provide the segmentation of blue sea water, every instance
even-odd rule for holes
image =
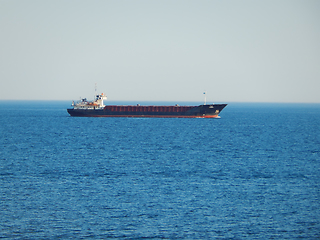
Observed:
[[[249,104],[231,103],[221,113],[221,119],[169,119],[147,118],[81,118],[69,117],[66,110],[70,102],[16,102],[2,101],[0,108],[0,238],[7,239],[179,239],[320,239],[320,104]]]

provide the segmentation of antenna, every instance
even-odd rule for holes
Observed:
[[[208,92],[205,91],[203,92],[204,96],[204,105],[206,105],[206,93]]]
[[[95,92],[94,99],[96,99],[97,93],[97,83],[95,83]]]

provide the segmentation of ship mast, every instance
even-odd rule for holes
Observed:
[[[208,92],[204,91],[203,95],[204,93],[204,105],[206,105],[206,93]]]
[[[95,94],[94,99],[96,99],[97,93],[97,83],[95,83]]]

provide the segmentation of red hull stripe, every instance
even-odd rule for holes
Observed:
[[[139,118],[217,118],[218,116],[219,115],[215,115],[207,116],[209,115],[203,116],[180,116],[164,115],[160,116],[162,115],[82,115],[85,117],[118,117]]]

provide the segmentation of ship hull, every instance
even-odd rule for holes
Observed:
[[[129,106],[109,105],[102,109],[67,109],[68,113],[72,116],[79,117],[133,117],[162,118],[217,118],[222,110],[227,104],[213,104],[209,105],[189,106]]]

